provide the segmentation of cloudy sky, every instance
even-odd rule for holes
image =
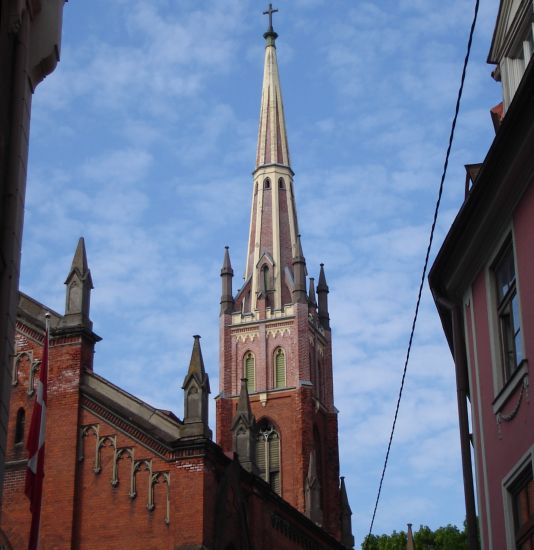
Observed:
[[[152,404],[183,415],[181,385],[189,360],[193,334],[201,334],[204,357],[215,396],[218,385],[218,317],[223,247],[229,244],[238,287],[244,268],[263,65],[264,2],[249,0],[94,0],[69,2],[65,7],[61,64],[34,95],[21,283],[22,290],[61,313],[64,307],[64,282],[79,235],[85,237],[94,284],[91,313],[95,331],[104,338],[97,346],[95,371]],[[334,346],[335,398],[340,414],[341,471],[346,477],[356,537],[359,543],[368,529],[395,405],[474,4],[472,0],[390,0],[374,1],[320,0],[279,0],[273,24],[280,35],[277,44],[302,241],[310,275],[317,275],[319,263],[324,261],[329,285]],[[464,514],[453,364],[426,287],[375,532],[405,529],[406,523],[440,525],[463,522]],[[434,255],[463,199],[466,163],[482,161],[494,134],[488,110],[500,101],[500,89],[486,63],[498,1],[482,2],[438,227]]]

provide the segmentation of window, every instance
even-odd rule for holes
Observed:
[[[17,413],[15,429],[15,433],[14,444],[19,445],[23,444],[24,440],[25,422],[25,411],[22,407],[18,409]]]
[[[505,56],[499,63],[500,75],[500,79],[502,80],[505,110],[509,107],[517,90],[532,56],[533,48],[532,6],[529,10],[525,10],[520,23],[513,26],[516,28],[515,35],[512,39],[508,39],[510,46]]]
[[[280,471],[280,437],[274,426],[265,420],[258,424],[258,433],[256,441],[256,464],[260,477],[266,481],[277,494],[281,494]]]
[[[512,243],[508,243],[498,258],[493,269],[496,287],[497,307],[501,356],[504,382],[508,380],[524,358],[523,354],[521,328],[519,309],[519,299],[516,288],[516,282],[514,258]]]
[[[275,388],[282,388],[286,386],[286,362],[284,350],[279,347],[275,353],[275,358],[274,362],[275,366]]]
[[[508,489],[511,497],[515,539],[516,546],[518,550],[530,550],[534,548],[534,482],[533,478],[532,465],[530,465],[522,472]]]
[[[264,189],[270,189],[270,181],[268,178],[264,180]]]
[[[283,178],[279,178],[278,182],[279,186],[279,189],[285,189],[284,182]]]
[[[247,380],[247,389],[249,393],[255,392],[255,360],[254,356],[250,351],[245,355],[244,362],[244,373]]]

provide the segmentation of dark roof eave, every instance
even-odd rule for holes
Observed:
[[[473,223],[473,219],[480,218],[484,209],[479,207],[489,196],[491,192],[503,185],[502,181],[495,177],[496,169],[502,167],[503,160],[511,156],[520,137],[516,136],[519,125],[530,130],[534,123],[529,125],[524,116],[529,110],[533,111],[531,98],[534,93],[534,63],[532,58],[520,85],[487,154],[477,178],[476,183],[462,205],[447,234],[430,270],[428,278],[432,292],[450,300],[458,300],[458,296],[453,295],[445,286],[444,272],[447,267],[454,264],[454,257],[459,255],[460,251],[470,242],[466,237],[468,226]],[[534,121],[534,113],[530,112],[530,116]]]

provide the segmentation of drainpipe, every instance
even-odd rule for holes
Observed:
[[[471,442],[469,428],[467,397],[469,384],[468,379],[466,349],[459,307],[448,300],[435,295],[436,301],[450,311],[452,319],[452,327],[454,358],[456,378],[457,398],[463,476],[464,482],[464,492],[469,550],[479,550],[478,533],[471,455]]]

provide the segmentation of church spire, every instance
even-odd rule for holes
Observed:
[[[278,164],[290,167],[290,162],[282,97],[278,69],[275,41],[278,36],[272,26],[272,14],[279,10],[272,10],[272,4],[269,4],[269,8],[264,14],[269,14],[269,29],[263,34],[266,41],[264,69],[257,150],[256,163],[256,169],[263,165]]]
[[[249,471],[256,472],[285,500],[330,532],[340,536],[341,508],[339,477],[337,416],[333,396],[331,331],[318,322],[320,315],[327,323],[326,280],[323,272],[316,290],[313,279],[308,293],[306,262],[299,231],[294,184],[287,142],[284,112],[277,62],[277,34],[272,26],[273,6],[268,4],[269,27],[263,36],[266,42],[258,139],[252,186],[249,236],[243,284],[231,299],[229,258],[224,264],[220,322],[220,392],[217,398],[217,439],[224,451],[237,453],[241,465]],[[237,193],[236,204],[244,204],[242,193]]]
[[[293,186],[293,172],[291,168],[275,43],[277,35],[272,26],[272,14],[276,12],[271,3],[265,14],[269,16],[269,26],[264,36],[266,42],[258,137],[254,176],[254,183],[245,284],[240,298],[236,297],[237,302],[244,302],[243,313],[257,313],[265,297],[265,304],[270,311],[281,311],[288,304],[294,303],[295,277],[293,259],[299,248],[297,244],[298,225]],[[301,303],[304,297],[298,279],[296,297]]]

